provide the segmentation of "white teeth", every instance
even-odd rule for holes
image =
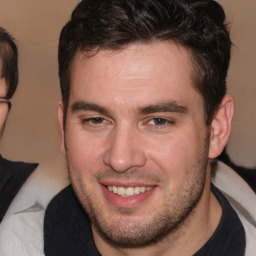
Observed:
[[[141,187],[135,187],[134,191],[135,195],[136,195],[141,193],[140,188]]]
[[[134,188],[130,187],[126,189],[125,194],[126,196],[130,196],[134,195]]]
[[[117,194],[121,196],[124,196],[126,192],[126,189],[122,187],[118,187],[117,190]]]
[[[117,188],[118,187],[114,186],[112,188],[113,193],[117,194]]]
[[[146,188],[145,187],[141,187],[141,191],[142,193],[146,191]]]
[[[123,187],[111,186],[107,186],[108,190],[120,196],[124,196],[125,197],[137,195],[146,191],[148,191],[152,189],[152,187],[129,187],[127,188]]]

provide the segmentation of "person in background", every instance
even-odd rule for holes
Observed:
[[[0,155],[0,256],[36,256],[43,255],[43,250],[40,242],[43,236],[41,232],[37,232],[42,226],[45,210],[51,198],[68,184],[67,176],[65,171],[61,172],[56,172],[56,165],[49,164],[48,162],[33,163],[15,162],[7,160]],[[0,129],[2,137],[7,117],[11,108],[11,104],[10,100],[16,89],[18,82],[18,53],[14,40],[6,30],[0,27],[0,107]]]
[[[18,82],[18,52],[17,47],[12,37],[4,28],[0,27],[0,138],[2,138],[8,114],[11,109],[11,102],[10,100],[16,90]],[[4,158],[0,155],[0,223],[4,216],[7,211],[9,206],[22,185],[30,174],[34,171],[38,164],[33,164],[21,162],[13,162],[8,160]]]

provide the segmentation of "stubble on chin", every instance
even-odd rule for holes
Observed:
[[[168,191],[168,185],[164,176],[158,175],[144,175],[148,172],[142,172],[137,170],[133,170],[125,174],[114,174],[111,170],[99,172],[89,171],[96,174],[91,176],[90,181],[86,181],[87,184],[91,182],[90,186],[86,187],[77,171],[73,169],[69,165],[69,173],[71,178],[71,182],[79,200],[89,216],[94,230],[96,230],[97,234],[105,240],[109,245],[125,248],[140,248],[156,244],[160,241],[167,239],[171,242],[175,242],[175,239],[169,239],[171,237],[176,238],[190,222],[201,198],[205,188],[205,183],[208,175],[206,171],[208,164],[208,142],[206,138],[204,151],[191,168],[190,174],[186,179],[178,191],[172,192]],[[149,212],[145,218],[135,219],[136,209],[116,209],[115,216],[119,216],[115,220],[104,212],[104,206],[100,205],[94,195],[92,187],[93,183],[112,175],[118,176],[122,175],[129,179],[153,179],[161,184],[166,190],[163,197],[163,204],[156,209],[154,213]]]
[[[89,216],[93,226],[97,233],[108,243],[115,246],[123,248],[133,248],[144,247],[155,244],[167,237],[171,233],[175,233],[185,225],[187,224],[201,198],[205,183],[205,177],[203,174],[201,178],[193,181],[190,177],[187,182],[191,183],[189,188],[177,199],[172,199],[177,195],[168,194],[164,200],[165,204],[156,210],[156,213],[149,213],[143,220],[134,218],[133,215],[136,211],[135,209],[118,209],[118,215],[121,218],[110,221],[104,214],[104,209],[102,209],[96,205],[97,199],[93,197],[93,194],[86,190],[79,177],[72,179],[73,186],[80,201]],[[201,173],[205,173],[203,170]]]

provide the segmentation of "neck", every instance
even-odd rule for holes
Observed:
[[[217,200],[210,190],[210,179],[207,179],[208,181],[205,187],[201,198],[198,204],[183,224],[178,228],[170,233],[162,240],[155,244],[146,247],[138,248],[125,248],[115,247],[107,242],[98,234],[96,230],[92,226],[94,240],[96,245],[102,256],[131,256],[135,255],[142,256],[146,255],[149,256],[173,256],[177,255],[182,256],[190,256],[198,251],[210,238],[218,226],[222,214],[222,210]]]

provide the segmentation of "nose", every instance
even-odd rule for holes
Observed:
[[[117,172],[124,172],[132,168],[141,167],[145,165],[147,159],[142,143],[139,142],[138,134],[134,130],[127,128],[116,128],[114,132],[113,130],[108,141],[108,145],[107,149],[104,154],[104,164],[110,167]]]

